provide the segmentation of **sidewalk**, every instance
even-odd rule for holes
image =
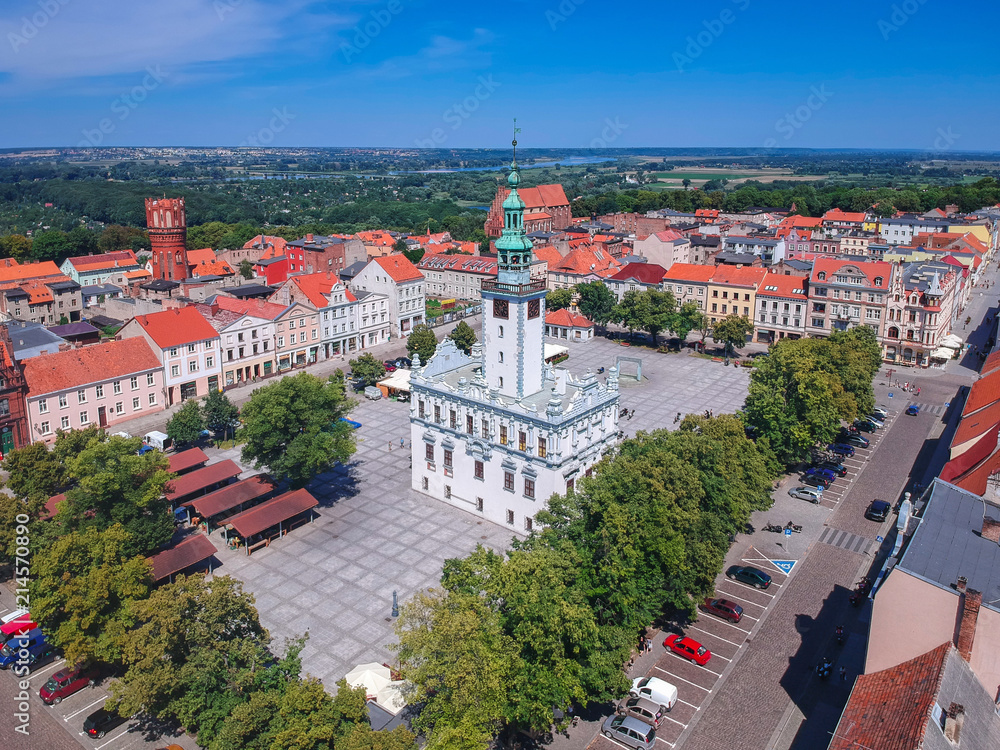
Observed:
[[[307,367],[294,368],[266,379],[261,379],[256,382],[247,382],[226,388],[225,393],[235,405],[239,406],[247,402],[255,390],[286,377],[305,372],[324,378],[330,376],[338,369],[348,373],[350,369],[350,361],[368,352],[380,360],[393,359],[403,356],[407,356],[406,339],[398,338],[390,342],[374,346],[345,355],[336,356],[329,359],[319,361]],[[154,430],[165,431],[167,423],[183,404],[177,403],[163,410],[122,422],[118,422],[108,428],[109,432],[126,431],[135,436],[140,436]],[[460,321],[456,321],[433,329],[439,341],[448,335]],[[480,336],[481,328],[481,316],[473,316],[464,319]]]

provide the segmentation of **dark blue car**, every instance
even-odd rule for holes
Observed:
[[[837,475],[831,470],[818,467],[814,467],[806,470],[803,476],[808,477],[816,476],[825,479],[829,482],[833,482]]]
[[[836,443],[828,446],[827,450],[835,455],[846,457],[851,457],[855,455],[855,450],[852,446],[840,443]]]
[[[905,415],[915,416],[919,414],[920,410],[920,406],[916,404],[910,404],[905,411]]]

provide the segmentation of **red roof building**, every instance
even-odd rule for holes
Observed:
[[[525,205],[524,216],[524,230],[528,233],[559,230],[571,225],[572,214],[569,202],[561,184],[547,184],[532,188],[519,188],[518,193]],[[493,238],[500,237],[503,227],[504,215],[502,205],[511,191],[504,185],[499,187],[488,214],[484,227],[487,236]]]
[[[26,403],[32,441],[54,442],[58,430],[82,429],[92,424],[109,427],[141,415],[163,410],[164,406],[162,366],[155,352],[143,338],[110,341],[34,357],[23,361],[24,375],[28,390]]]
[[[564,308],[551,312],[547,312],[545,318],[545,335],[564,341],[577,342],[588,341],[594,337],[594,324],[584,316],[570,311],[569,309]]]
[[[550,266],[548,272],[548,280],[550,289],[565,288],[570,288],[579,283],[606,279],[612,276],[621,269],[622,264],[609,254],[588,244],[586,240],[581,240],[581,245],[571,251],[554,267]]]
[[[0,455],[5,455],[15,449],[23,447],[31,442],[26,401],[28,392],[28,387],[24,375],[23,366],[13,358],[13,345],[8,327],[0,325]]]
[[[620,302],[627,291],[642,291],[648,288],[659,289],[662,283],[666,269],[656,263],[628,263],[614,274],[606,279],[605,283]]]
[[[809,281],[809,312],[806,322],[807,335],[823,337],[836,330],[843,330],[860,324],[872,327],[881,343],[884,335],[885,312],[890,286],[893,280],[894,264],[880,261],[850,261],[833,258],[816,257]]]
[[[425,280],[420,270],[403,255],[391,255],[373,259],[351,281],[351,290],[359,300],[363,297],[359,292],[384,295],[388,301],[389,321],[392,335],[406,337],[414,326],[425,323]]]

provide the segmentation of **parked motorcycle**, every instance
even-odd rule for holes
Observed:
[[[837,626],[835,633],[836,639],[838,644],[842,646],[845,641],[845,635],[843,626]]]
[[[782,526],[775,524],[767,523],[763,529],[768,532],[779,533],[783,533],[784,530]]]
[[[790,521],[785,525],[784,530],[790,530],[796,533],[801,533],[803,528],[802,525],[798,525],[793,523]]]

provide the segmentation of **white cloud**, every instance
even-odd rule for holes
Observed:
[[[466,69],[480,69],[488,67],[492,64],[492,54],[485,49],[494,39],[493,33],[485,29],[475,29],[471,37],[463,40],[444,36],[433,36],[429,44],[412,55],[390,58],[366,71],[370,77],[396,79],[416,75],[431,74]]]
[[[101,0],[95,3],[84,0],[37,0],[0,11],[0,25],[4,38],[0,43],[0,71],[10,74],[11,81],[36,87],[59,85],[83,78],[135,74],[154,64],[179,74],[186,67],[220,64],[256,55],[264,49],[279,53],[279,41],[291,31],[297,14],[308,13],[311,33],[350,22],[347,16],[335,12],[312,12],[313,0],[296,0],[274,3],[261,0],[171,0],[165,4],[140,0]]]

